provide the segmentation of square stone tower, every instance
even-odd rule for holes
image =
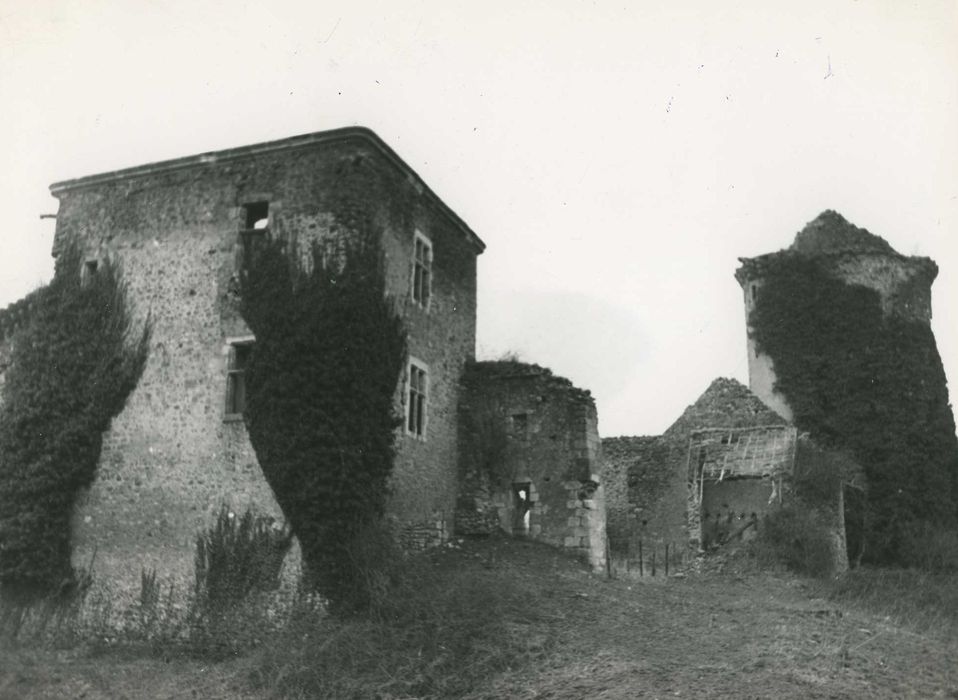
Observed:
[[[397,410],[404,413],[388,509],[391,516],[422,545],[444,540],[451,525],[457,489],[458,444],[457,413],[460,374],[466,362],[474,357],[476,317],[476,259],[485,245],[372,130],[352,127],[145,165],[56,183],[50,189],[60,202],[53,255],[69,241],[77,241],[86,252],[85,265],[91,275],[107,255],[120,263],[136,314],[153,322],[152,342],[142,379],[105,437],[96,482],[80,500],[74,520],[74,564],[85,567],[96,551],[94,578],[109,580],[128,592],[138,586],[141,567],[188,584],[191,573],[194,539],[224,504],[239,510],[249,507],[282,520],[282,514],[257,462],[243,423],[244,359],[255,340],[239,314],[238,276],[252,242],[264,234],[299,241],[336,235],[329,192],[345,167],[369,169],[390,188],[406,213],[406,225],[398,226],[372,191],[363,202],[382,224],[388,295],[395,299],[408,333],[408,359],[397,383]]]

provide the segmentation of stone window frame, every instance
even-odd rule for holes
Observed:
[[[252,334],[243,336],[231,337],[226,338],[226,343],[224,347],[224,354],[226,358],[226,388],[224,398],[224,422],[238,422],[243,420],[243,410],[245,406],[246,387],[245,380],[246,366],[239,367],[235,366],[236,354],[236,347],[247,348],[255,344],[255,338]],[[242,406],[236,411],[237,386],[242,388]]]
[[[250,251],[252,247],[250,244],[254,237],[268,237],[273,227],[275,215],[281,203],[272,197],[271,193],[259,192],[245,195],[238,203],[236,216],[238,224],[238,251],[236,263],[236,271],[241,274],[248,269]],[[265,205],[265,217],[255,221],[251,221],[252,209]],[[266,220],[266,225],[257,228],[255,225],[258,220]]]
[[[88,256],[83,260],[81,271],[81,283],[86,284],[98,273],[102,260],[96,256]]]
[[[508,419],[508,433],[510,437],[520,441],[528,441],[531,430],[531,425],[532,411],[523,409],[516,409],[509,412]]]
[[[429,369],[427,364],[415,357],[409,356],[406,367],[406,376],[404,429],[406,434],[411,437],[422,441],[426,441],[428,426],[429,384]]]
[[[434,248],[431,239],[420,230],[415,228],[414,235],[410,279],[410,297],[414,305],[428,312],[431,306],[432,294]]]

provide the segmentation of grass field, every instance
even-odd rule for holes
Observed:
[[[733,566],[678,578],[610,579],[592,574],[551,548],[523,541],[494,539],[472,542],[422,558],[370,617],[341,622],[314,615],[301,617],[259,649],[239,657],[214,662],[171,649],[159,652],[125,648],[79,648],[64,650],[7,647],[0,651],[0,698],[319,698],[679,698],[958,698],[958,580],[909,572],[858,571],[838,582],[814,581]]]

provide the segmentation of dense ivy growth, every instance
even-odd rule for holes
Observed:
[[[393,403],[406,352],[406,334],[393,302],[386,294],[381,211],[376,206],[376,179],[361,162],[347,163],[329,204],[336,221],[331,238],[302,248],[278,239],[267,241],[256,253],[242,283],[243,315],[256,337],[247,372],[247,405],[244,417],[259,462],[302,548],[306,580],[342,612],[367,605],[354,554],[359,534],[383,515],[389,477],[395,457],[395,432],[401,423]]]
[[[936,527],[954,526],[958,512],[958,446],[942,363],[929,325],[883,312],[878,292],[846,283],[829,274],[814,258],[783,254],[769,271],[750,319],[758,349],[773,358],[777,390],[786,397],[798,427],[826,446],[849,449],[863,468],[869,482],[866,556],[877,561],[902,561],[910,532],[925,522]]]
[[[139,379],[147,357],[150,332],[149,321],[138,329],[134,327],[120,270],[114,262],[103,259],[96,270],[84,275],[82,250],[74,246],[60,252],[53,281],[35,292],[28,322],[15,336],[0,409],[0,580],[6,592],[19,590],[37,596],[67,590],[77,580],[71,564],[71,517],[78,492],[92,483],[101,451],[103,433],[120,410]]]

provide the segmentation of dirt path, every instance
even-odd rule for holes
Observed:
[[[541,665],[519,668],[494,678],[472,698],[566,699],[675,698],[958,698],[958,637],[952,624],[924,630],[818,598],[816,585],[783,576],[760,574],[737,576],[714,574],[669,579],[613,580],[588,574],[545,548],[525,543],[506,543],[490,551],[473,544],[444,565],[468,567],[503,577],[517,577],[538,596],[536,603],[547,613],[542,620],[515,629],[531,648],[543,649]],[[247,683],[256,656],[220,664],[115,655],[92,657],[78,652],[0,651],[0,698],[204,698],[255,698]]]
[[[577,582],[586,598],[577,597],[567,614],[566,637],[547,665],[518,685],[506,688],[499,683],[489,696],[524,698],[855,698],[958,698],[958,638],[910,630],[864,611],[847,609],[813,596],[813,587],[798,581],[764,575],[738,578],[713,576],[667,582],[585,579]]]

